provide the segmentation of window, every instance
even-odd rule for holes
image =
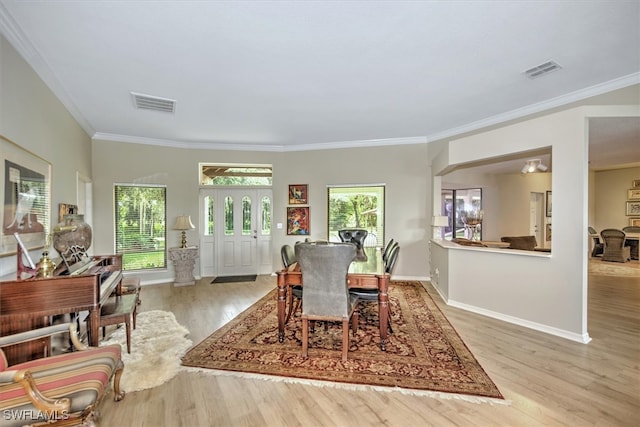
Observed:
[[[272,167],[268,165],[240,166],[236,165],[224,165],[204,164],[200,163],[201,176],[200,181],[202,186],[272,186]]]
[[[381,185],[371,185],[373,186],[333,187],[328,187],[328,235],[330,241],[340,241],[338,230],[346,228],[360,228],[369,231],[364,246],[381,247],[385,245],[384,230],[384,209],[385,187]]]
[[[465,226],[466,217],[482,212],[482,190],[478,188],[464,189],[453,190],[443,189],[441,193],[442,207],[442,215],[449,217],[449,227],[444,227],[445,237],[446,241],[455,238],[462,238],[482,240],[482,225]],[[472,224],[469,220],[467,225]]]
[[[116,253],[123,255],[123,270],[132,270],[166,268],[166,253],[165,249],[166,227],[166,186],[145,186],[117,184],[114,187]]]
[[[263,235],[271,235],[271,199],[265,195],[262,199],[262,203],[261,234]]]

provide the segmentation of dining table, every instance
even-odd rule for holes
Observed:
[[[377,289],[378,295],[380,346],[381,350],[385,351],[389,332],[389,306],[388,289],[391,276],[385,271],[381,248],[365,247],[364,252],[366,257],[357,258],[352,262],[348,271],[347,281],[349,288]],[[285,334],[286,307],[287,293],[291,291],[291,287],[298,285],[303,286],[303,275],[297,262],[277,272],[277,286],[278,290],[277,297],[278,340],[283,343]]]

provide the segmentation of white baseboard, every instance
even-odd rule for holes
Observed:
[[[591,339],[587,333],[581,335],[568,331],[530,321],[524,319],[518,318],[489,310],[451,300],[448,300],[447,305],[499,320],[556,336],[585,344],[589,343]]]

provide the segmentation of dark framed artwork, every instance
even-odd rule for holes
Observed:
[[[307,205],[306,207],[287,207],[287,235],[310,235],[310,209]]]
[[[551,217],[552,215],[552,192],[550,191],[546,191],[546,217]]]
[[[295,184],[293,185],[289,185],[289,204],[308,204],[308,184]]]
[[[7,138],[0,136],[0,176],[3,182],[0,188],[0,198],[3,204],[0,214],[0,223],[2,227],[0,234],[0,256],[16,253],[17,247],[14,233],[18,233],[24,246],[28,250],[44,247],[46,235],[50,227],[50,194],[51,164],[38,156],[24,149]]]
[[[545,241],[546,241],[550,242],[552,239],[552,225],[551,223],[547,223],[546,225],[545,223]]]

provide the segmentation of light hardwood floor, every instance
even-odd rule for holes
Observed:
[[[360,391],[184,372],[162,386],[129,394],[120,402],[114,403],[109,395],[101,408],[101,426],[368,426],[378,425],[399,426],[588,426],[640,426],[640,277],[593,276],[589,278],[589,333],[593,341],[585,345],[488,318],[445,305],[429,283],[426,288],[511,405],[494,405],[407,395],[394,392]],[[195,345],[276,286],[274,277],[262,276],[254,283],[209,284],[209,280],[200,280],[196,286],[175,288],[170,285],[147,286],[142,289],[142,310],[162,309],[174,312],[179,322],[187,327]]]

